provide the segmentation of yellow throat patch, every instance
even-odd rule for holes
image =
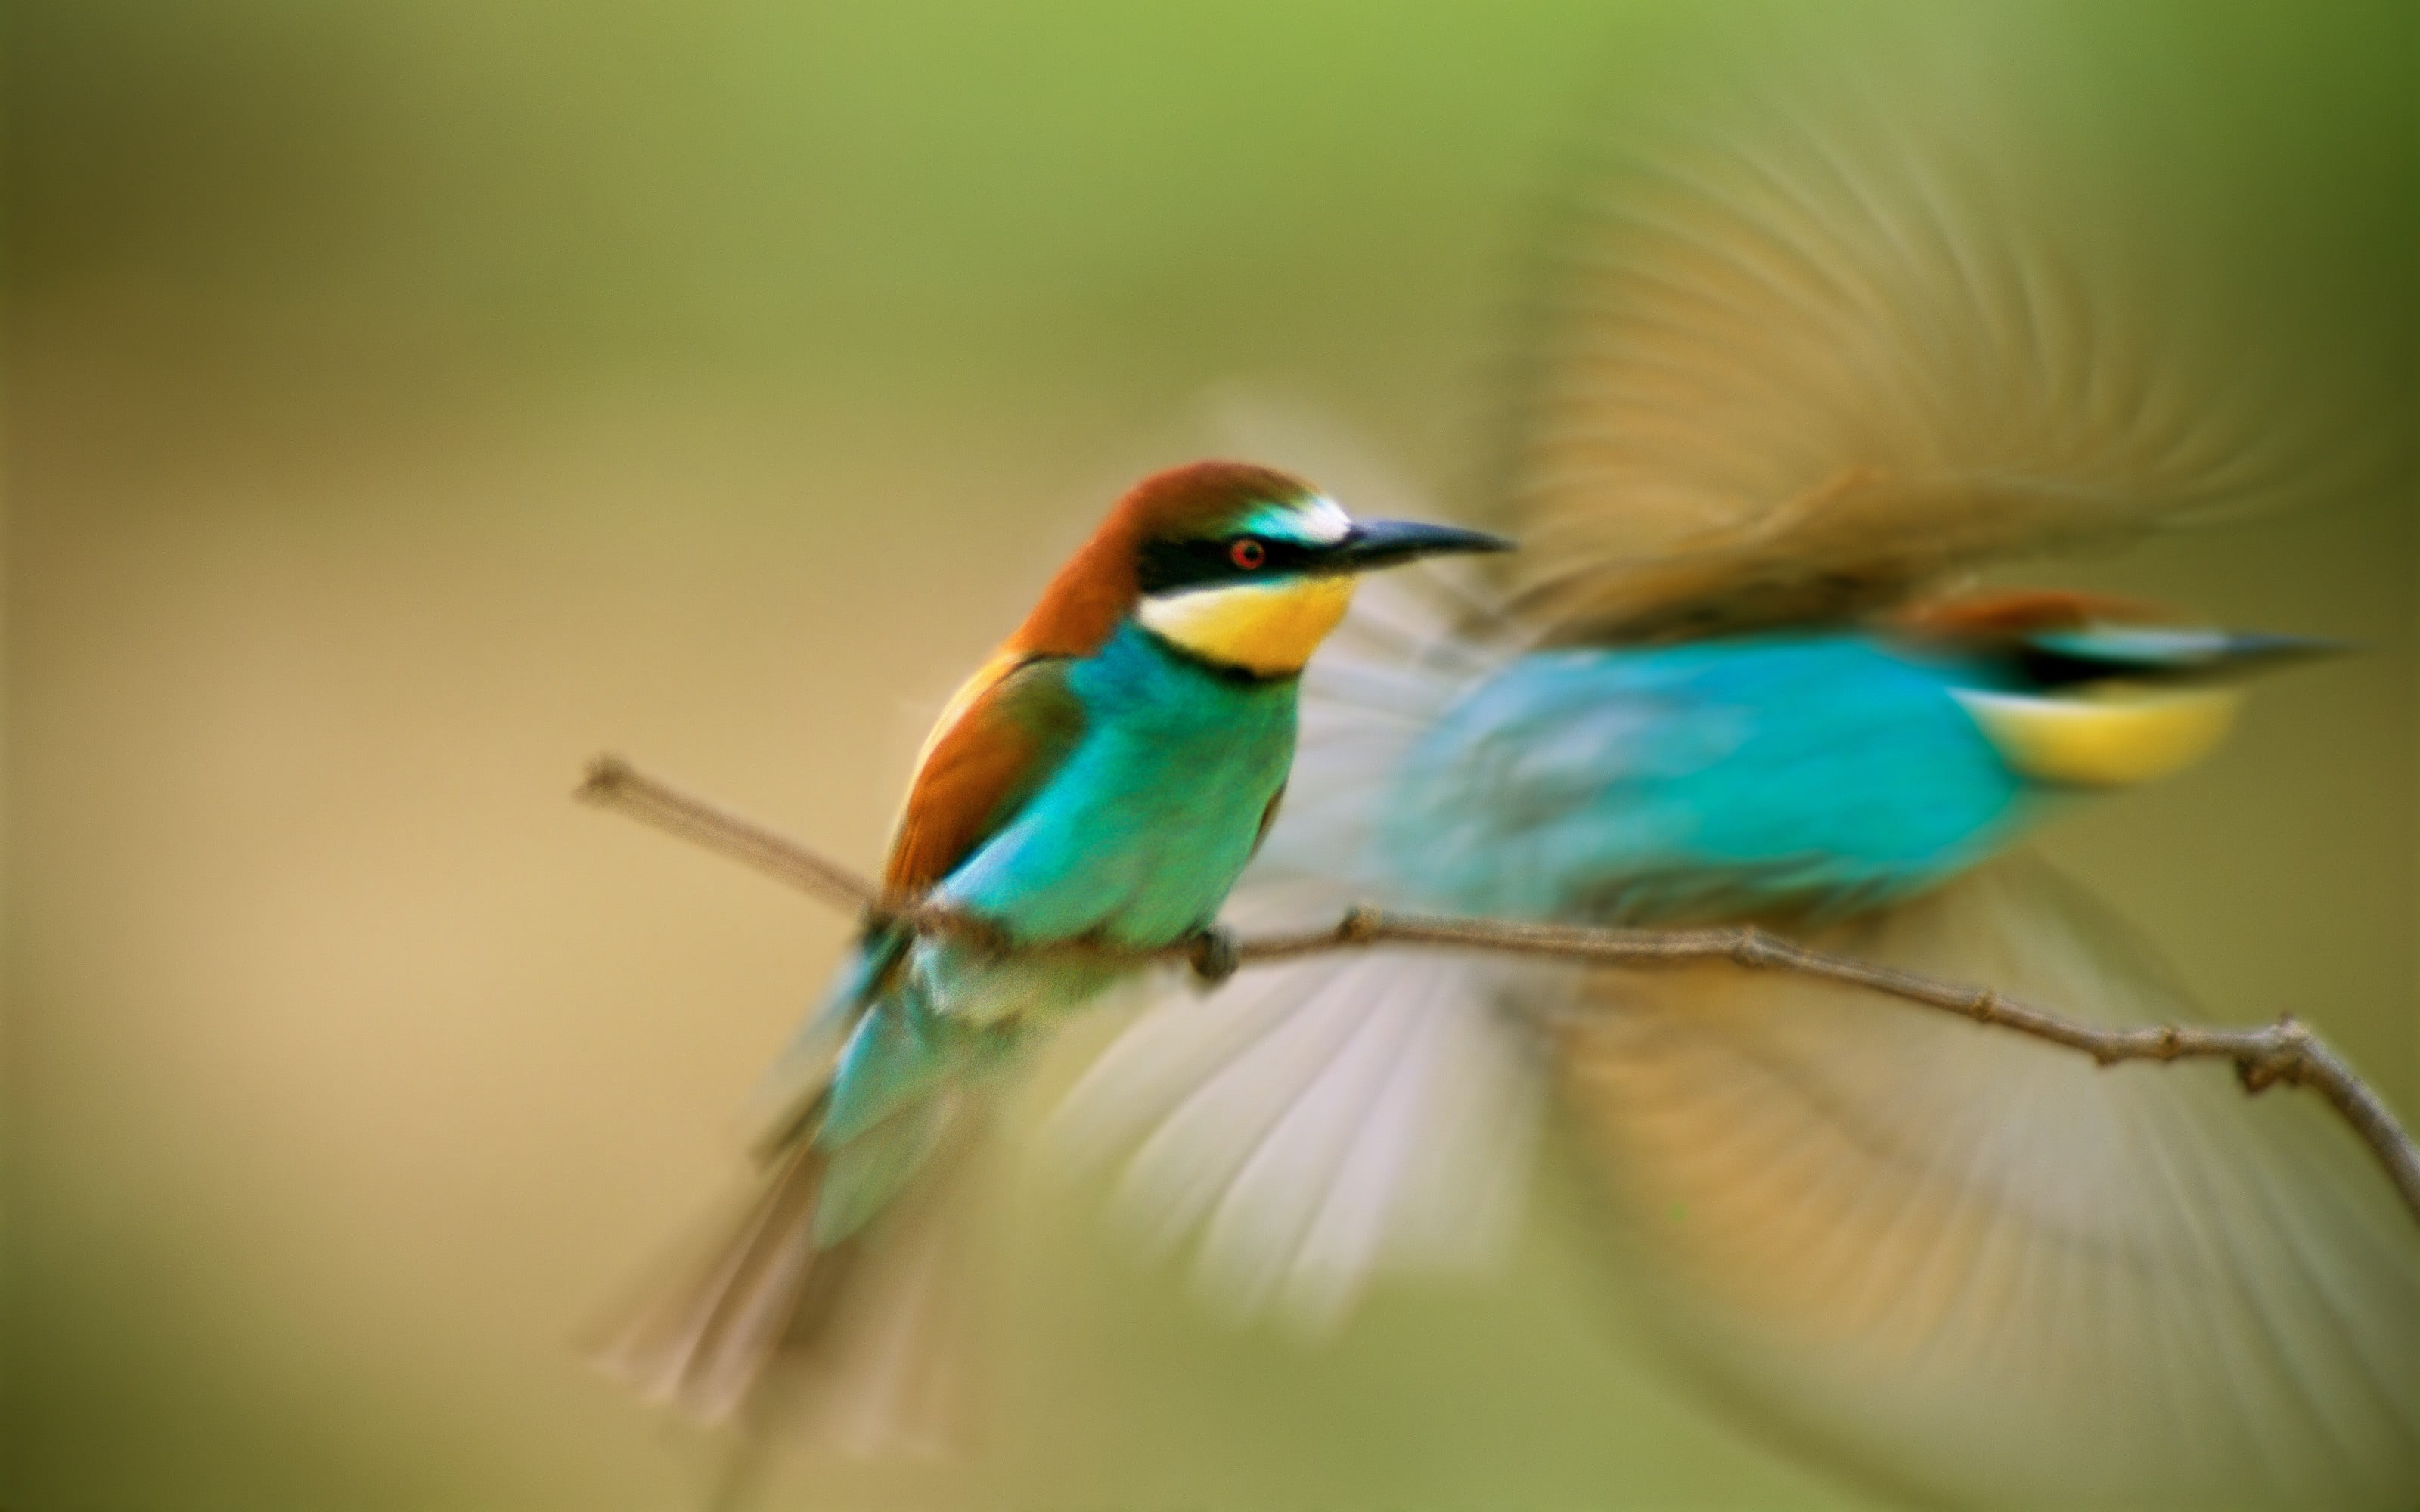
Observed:
[[[1268,677],[1298,672],[1348,608],[1357,580],[1348,574],[1331,574],[1240,583],[1144,599],[1139,613],[1140,622],[1171,642],[1203,659]]]
[[[2038,780],[2090,787],[2123,787],[2167,775],[2202,757],[2227,733],[2241,701],[2240,693],[2226,689],[2160,690],[2107,684],[2081,696],[2058,697],[1962,690],[1955,695],[2014,769]]]

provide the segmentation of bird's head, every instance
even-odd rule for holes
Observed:
[[[1440,553],[1509,550],[1512,542],[1455,527],[1390,520],[1357,520],[1307,482],[1266,468],[1208,460],[1153,474],[1127,491],[1094,535],[1060,574],[1010,645],[1021,651],[1081,654],[1096,647],[1127,616],[1190,656],[1264,678],[1296,673],[1346,610],[1357,574]]]
[[[2335,642],[2297,636],[2235,632],[2185,624],[2156,607],[2098,595],[2023,592],[1969,597],[1917,610],[1904,622],[1920,640],[1947,647],[1985,674],[1985,686],[1959,689],[1957,697],[2013,769],[2037,781],[2087,789],[2127,786],[2170,774],[2206,755],[2229,731],[2242,700],[2241,680],[2256,671],[2343,649]]]

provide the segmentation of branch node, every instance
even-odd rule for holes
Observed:
[[[1384,918],[1379,910],[1365,904],[1355,904],[1346,911],[1336,927],[1335,935],[1340,943],[1351,945],[1367,945],[1376,938]]]
[[[1781,951],[1774,939],[1758,926],[1740,926],[1731,932],[1732,937],[1724,954],[1735,964],[1745,966],[1762,968],[1775,964],[1781,957]]]
[[[2304,1037],[2299,1026],[2287,1018],[2260,1037],[2260,1041],[2236,1056],[2238,1077],[2247,1095],[2257,1095],[2280,1081],[2288,1085],[2299,1084],[2305,1062]]]

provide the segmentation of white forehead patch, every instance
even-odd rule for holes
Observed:
[[[1344,539],[1352,528],[1352,520],[1342,508],[1324,496],[1314,496],[1297,502],[1262,505],[1246,517],[1241,528],[1249,533],[1311,546],[1331,546]]]

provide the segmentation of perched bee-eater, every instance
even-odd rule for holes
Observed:
[[[1346,609],[1358,574],[1439,553],[1503,550],[1502,538],[1451,527],[1354,518],[1305,482],[1261,467],[1210,461],[1160,472],[1135,486],[1053,580],[1031,614],[951,701],[923,748],[883,875],[887,888],[978,918],[1016,949],[1081,942],[1138,952],[1169,947],[1208,928],[1277,810],[1295,749],[1298,674]],[[742,1220],[698,1266],[642,1309],[603,1352],[607,1365],[653,1395],[714,1419],[738,1409],[778,1347],[804,1361],[822,1436],[863,1448],[923,1439],[934,1404],[919,1368],[932,1328],[930,1222],[886,1223],[892,1210],[928,1207],[911,1189],[941,1181],[999,1080],[1040,1032],[1129,969],[1107,955],[1011,953],[876,918],[869,923],[829,995],[772,1076],[765,1184]]]
[[[1577,220],[1572,256],[1538,320],[1512,468],[1495,506],[1520,524],[1523,572],[1507,582],[1415,573],[1366,594],[1310,684],[1293,801],[1228,913],[1300,924],[1348,904],[1612,925],[1756,922],[1828,949],[1975,984],[2102,1023],[2177,1023],[2195,1011],[2155,955],[2081,890],[2013,849],[2048,819],[2185,765],[2224,734],[2243,673],[2319,648],[2076,592],[1978,590],[1970,575],[1998,561],[2138,535],[2316,481],[2284,444],[2298,395],[2246,387],[2160,290],[2058,254],[2024,203],[1928,144],[1978,118],[1967,101],[1870,132],[1799,111],[1785,132],[1683,149],[1614,177]],[[1721,966],[1586,971],[1505,955],[1378,950],[1249,969],[1212,998],[1151,1011],[1086,1075],[1061,1119],[1075,1154],[1127,1152],[1120,1201],[1162,1239],[1195,1235],[1202,1276],[1228,1304],[1334,1319],[1375,1270],[1483,1259],[1505,1234],[1548,1088],[1642,1325],[1686,1379],[1775,1443],[1928,1507],[2420,1505],[2420,1235],[2367,1157],[2313,1098],[2245,1099],[2219,1066],[2098,1070],[2071,1053],[1790,975]]]

